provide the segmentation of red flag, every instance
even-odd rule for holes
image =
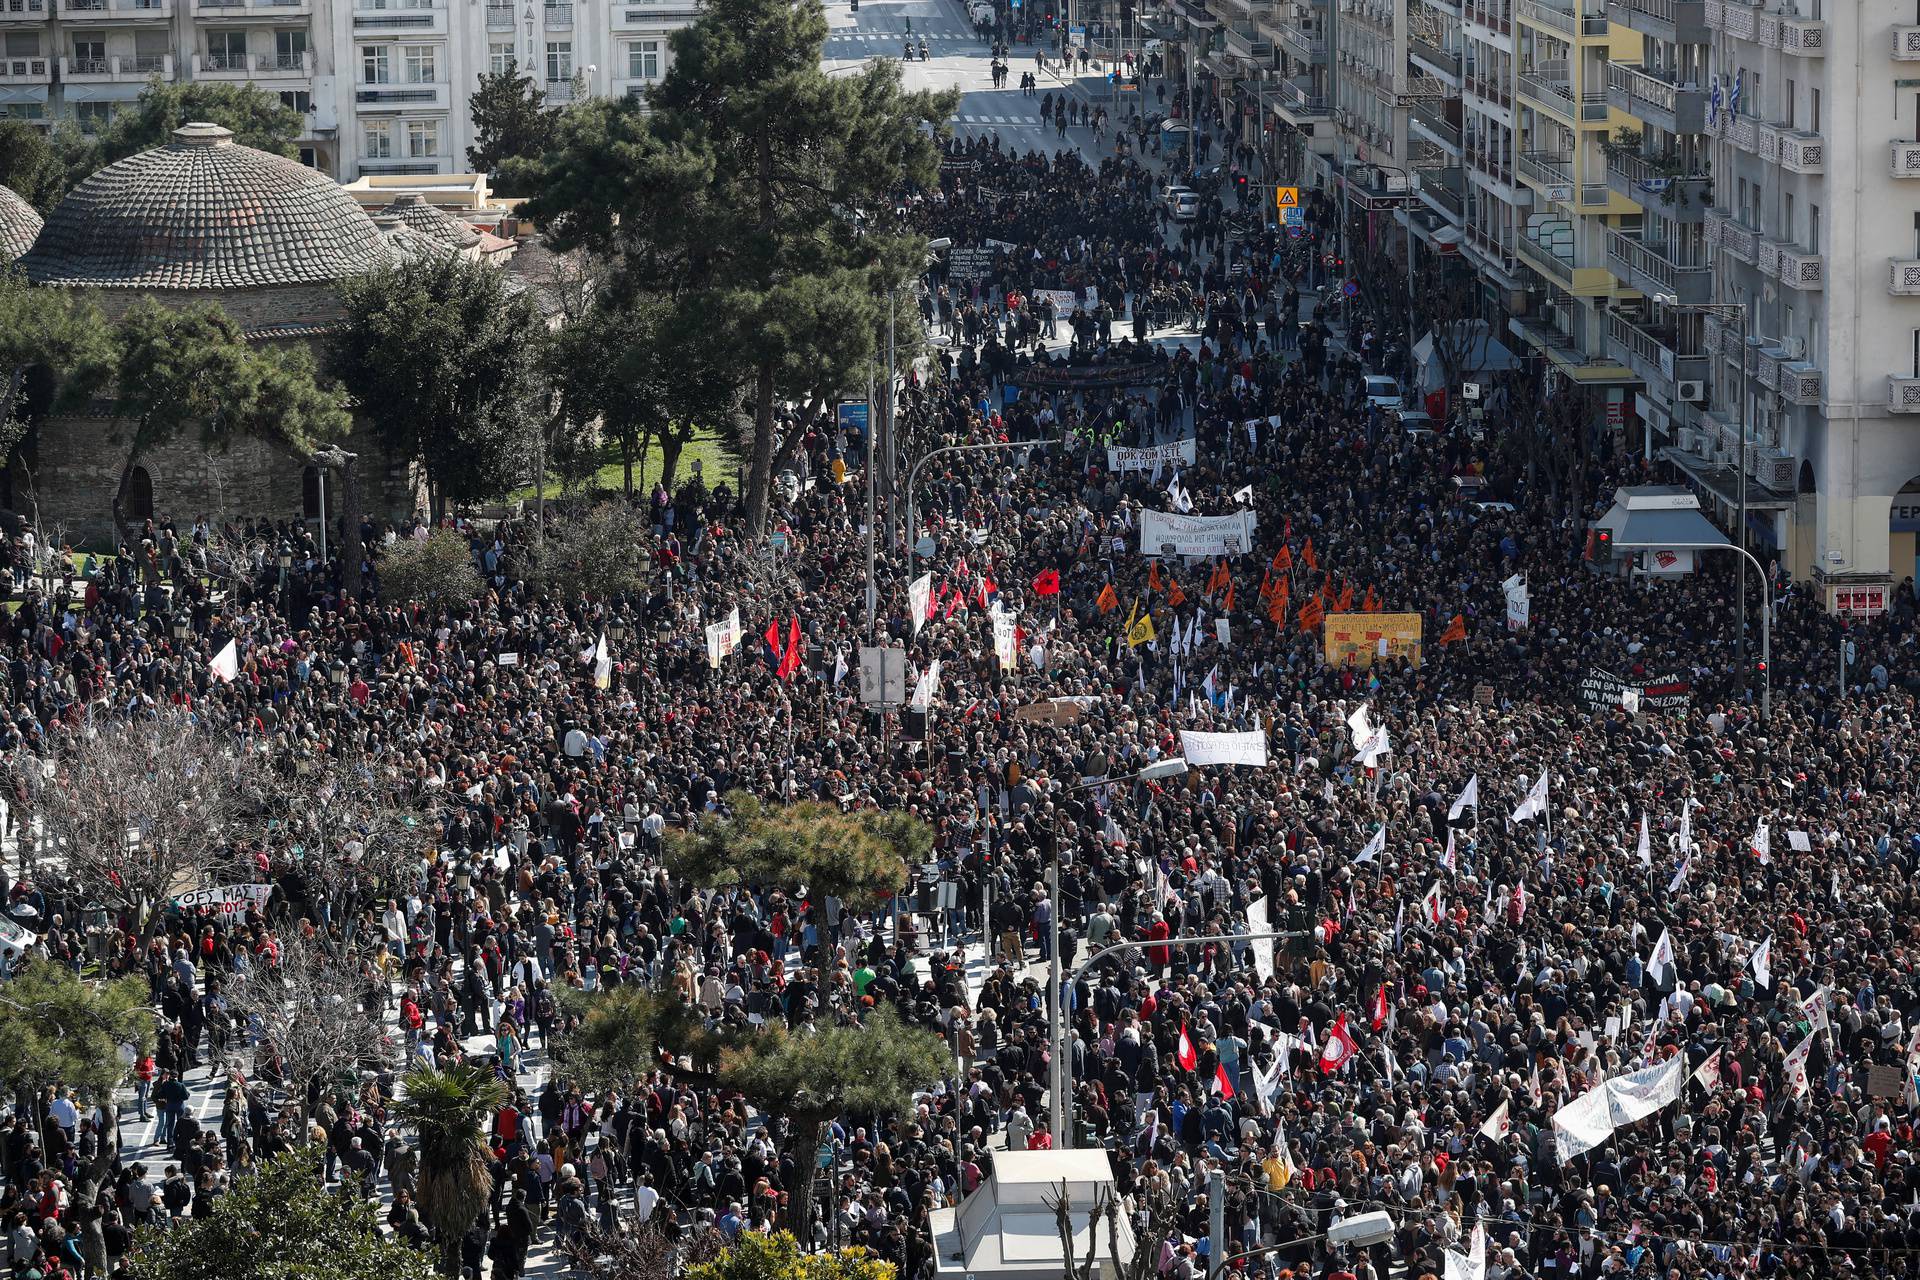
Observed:
[[[1308,570],[1318,572],[1319,566],[1310,535],[1304,544],[1301,556],[1301,560]]]
[[[1456,614],[1441,635],[1440,642],[1443,646],[1466,640],[1467,636],[1466,624],[1463,614]]]
[[[1382,982],[1376,995],[1372,1017],[1372,1029],[1376,1032],[1380,1031],[1388,1019],[1388,1000],[1387,985]]]
[[[977,576],[978,595],[981,609],[990,609],[992,596],[997,594],[997,585],[983,572]]]
[[[1040,596],[1051,596],[1058,595],[1060,591],[1060,576],[1058,570],[1048,568],[1035,577],[1032,584],[1034,592]]]
[[[784,663],[779,629],[776,621],[770,623],[763,636],[766,652],[766,658],[770,666],[778,670]]]
[[[778,678],[790,681],[800,668],[802,655],[802,639],[797,617],[791,617],[786,651],[777,671]]]
[[[1191,1072],[1197,1068],[1197,1053],[1189,1035],[1187,1025],[1183,1022],[1180,1029],[1176,1052],[1176,1061],[1182,1069]]]
[[[1217,1065],[1214,1082],[1215,1090],[1225,1099],[1232,1099],[1235,1095],[1235,1090],[1223,1065]]]
[[[1357,1044],[1347,1029],[1347,1016],[1343,1012],[1329,1030],[1327,1042],[1322,1048],[1319,1064],[1322,1074],[1330,1074],[1340,1069],[1358,1050]]]

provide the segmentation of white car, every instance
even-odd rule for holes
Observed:
[[[1368,403],[1384,410],[1399,410],[1405,407],[1401,389],[1395,379],[1382,375],[1367,375],[1364,379],[1364,391]]]
[[[976,26],[990,26],[996,21],[996,10],[994,5],[987,0],[972,0],[968,7],[969,21]]]
[[[1170,185],[1162,190],[1161,199],[1169,214],[1177,220],[1186,221],[1197,217],[1199,210],[1199,198],[1196,192],[1182,185]]]

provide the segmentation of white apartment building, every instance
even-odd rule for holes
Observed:
[[[1763,6],[1732,0],[1701,0],[1707,47],[1713,205],[1707,212],[1703,241],[1711,256],[1710,299],[1728,305],[1702,328],[1710,369],[1705,395],[1675,434],[1675,456],[1728,513],[1745,470],[1752,541],[1777,549],[1796,577],[1817,583],[1830,609],[1870,613],[1884,607],[1888,585],[1916,573],[1915,531],[1920,529],[1920,381],[1920,67],[1920,28],[1914,4],[1882,0],[1772,0]]]
[[[463,171],[474,136],[467,103],[482,73],[502,68],[510,58],[545,86],[549,102],[568,102],[577,94],[636,94],[661,77],[670,63],[669,36],[696,16],[698,0],[535,0],[501,4],[498,0],[0,0],[0,114],[43,120],[70,115],[84,127],[107,120],[117,104],[133,101],[148,80],[252,80],[306,115],[309,127],[301,142],[303,159],[345,181],[363,174],[425,174]]]

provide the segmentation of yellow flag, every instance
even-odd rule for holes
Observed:
[[[1127,641],[1130,648],[1137,647],[1141,644],[1156,640],[1156,633],[1150,612],[1142,616],[1128,628]]]

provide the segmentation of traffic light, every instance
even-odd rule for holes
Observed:
[[[1754,665],[1754,674],[1764,680],[1767,675],[1768,667],[1766,660],[1757,660]]]
[[[1235,175],[1235,182],[1238,193],[1244,194],[1248,186],[1248,180],[1247,175],[1241,173]]]
[[[1611,531],[1604,528],[1594,527],[1589,529],[1584,552],[1584,559],[1589,561],[1610,559],[1612,554],[1611,539]]]

